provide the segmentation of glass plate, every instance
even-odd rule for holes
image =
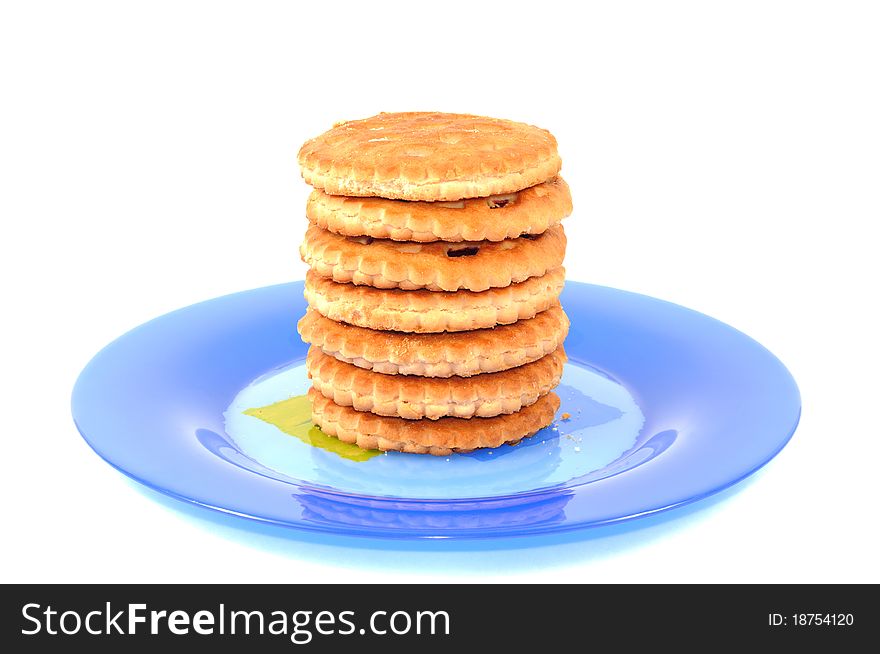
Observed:
[[[558,391],[563,402],[555,424],[518,445],[443,457],[391,453],[371,455],[345,448],[294,418],[284,425],[268,407],[304,392],[309,385],[302,365],[308,348],[297,336],[294,324],[306,309],[300,282],[238,293],[184,308],[142,325],[107,346],[85,367],[75,386],[72,400],[74,420],[86,441],[106,461],[135,480],[178,499],[247,518],[314,531],[389,538],[486,538],[559,532],[640,517],[694,501],[728,487],[757,470],[781,450],[794,432],[801,409],[796,383],[780,361],[758,343],[733,328],[695,311],[642,295],[569,281],[560,299],[573,324],[565,344],[569,359]]]

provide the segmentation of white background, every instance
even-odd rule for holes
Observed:
[[[878,447],[878,223],[880,215],[880,24],[876,4],[850,2],[610,3],[483,3],[150,2],[3,3],[0,12],[0,207],[3,293],[0,350],[2,414],[2,581],[415,581],[426,580],[659,581],[877,581]],[[599,530],[546,543],[501,543],[496,553],[440,544],[430,548],[325,539],[216,519],[140,489],[95,456],[74,429],[69,410],[70,390],[80,369],[106,342],[154,316],[216,295],[302,278],[297,252],[307,191],[294,161],[299,144],[339,120],[413,108],[459,111],[513,118],[547,127],[557,136],[576,207],[568,222],[570,278],[642,292],[692,307],[730,323],[761,341],[785,362],[801,386],[803,420],[790,446],[749,482],[672,520],[648,520],[640,528]]]

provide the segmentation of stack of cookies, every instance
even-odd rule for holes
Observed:
[[[545,130],[521,123],[469,115],[434,113],[383,113],[368,119],[344,122],[304,144],[298,156],[304,179],[315,188],[307,203],[309,226],[299,253],[309,266],[304,289],[309,308],[297,326],[303,340],[311,344],[307,360],[313,421],[326,433],[365,448],[445,455],[517,442],[551,423],[560,404],[552,389],[560,382],[565,356],[562,344],[570,325],[557,300],[564,283],[565,236],[560,221],[572,211],[569,188],[558,175],[561,164],[554,137]]]

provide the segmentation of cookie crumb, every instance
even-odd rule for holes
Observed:
[[[561,415],[561,419],[564,420],[568,420],[571,418],[571,414],[567,412],[565,412]]]

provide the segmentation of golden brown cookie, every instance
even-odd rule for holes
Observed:
[[[415,243],[365,237],[343,237],[311,224],[300,248],[301,258],[318,274],[341,283],[351,283],[385,289],[448,291],[467,290],[478,291],[507,286],[544,273],[561,265],[565,254],[566,240],[562,226],[556,225],[540,235],[527,235],[498,242],[487,241],[452,243],[443,242]]]
[[[380,416],[337,405],[313,388],[307,393],[312,405],[312,420],[325,433],[366,449],[394,450],[407,452],[447,456],[455,452],[465,452],[484,447],[497,447],[505,443],[514,443],[537,432],[552,423],[561,402],[555,393],[548,393],[533,404],[516,413],[488,418],[475,418],[467,419],[448,417],[437,420],[406,420],[402,418]]]
[[[433,420],[447,416],[463,418],[484,417],[513,413],[531,404],[557,386],[561,378],[566,357],[562,347],[534,362],[509,370],[470,377],[441,379],[398,375],[391,376],[373,372],[342,362],[312,346],[306,360],[307,371],[315,389],[341,406],[350,406],[359,411],[367,411],[384,416],[395,416],[411,420],[426,418]]]
[[[572,213],[572,202],[569,187],[560,177],[553,180],[514,193],[450,202],[410,202],[371,197],[360,198],[330,195],[320,190],[312,191],[307,204],[306,215],[312,223],[332,232],[346,236],[369,236],[374,238],[421,242],[500,241],[526,234],[541,234]]]
[[[518,321],[512,324],[464,332],[425,334],[409,334],[400,332],[371,330],[331,320],[310,308],[298,324],[298,330],[303,340],[318,347],[326,354],[346,363],[387,375],[396,374],[445,378],[454,376],[463,377],[502,371],[529,363],[555,351],[562,343],[568,333],[569,321],[560,305],[556,304],[532,318]]]
[[[480,292],[465,291],[441,292],[423,290],[377,289],[372,287],[338,283],[320,276],[310,269],[306,274],[304,295],[309,305],[327,318],[374,330],[388,330],[417,333],[455,332],[492,327],[531,318],[555,304],[564,284],[564,269],[559,267],[540,277],[533,277],[517,284]]]
[[[366,119],[341,122],[325,133],[306,142],[299,151],[298,159],[305,182],[332,195],[373,196],[394,199],[428,201],[449,201],[515,192],[554,178],[562,167],[555,138],[547,131],[527,124],[473,115],[430,112],[408,112],[404,113],[382,113]]]

